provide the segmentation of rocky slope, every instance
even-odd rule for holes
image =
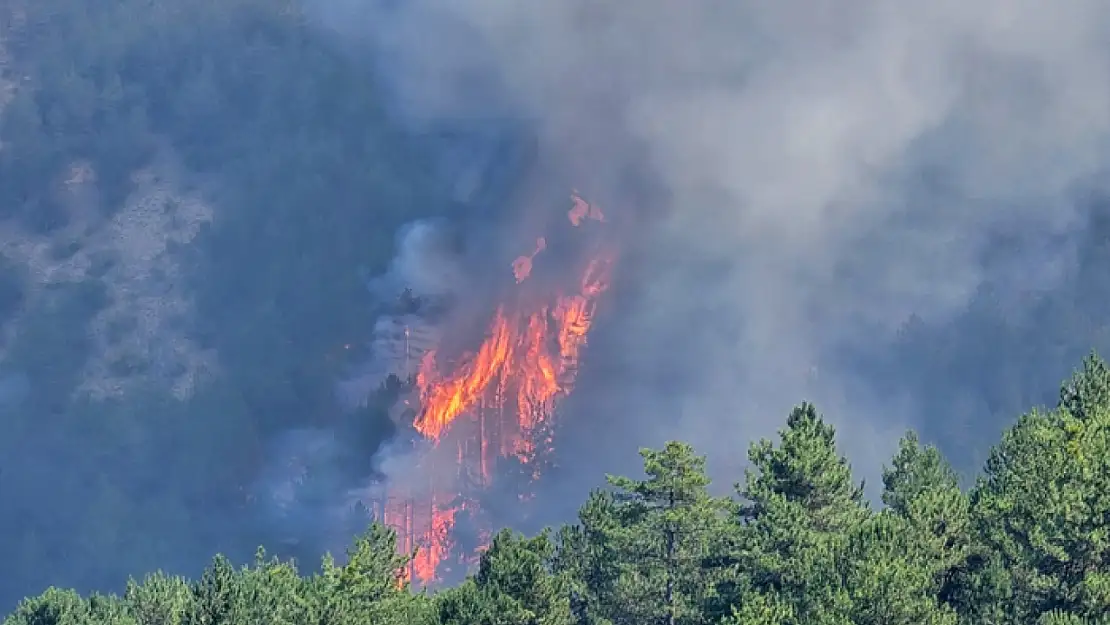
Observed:
[[[0,221],[0,255],[25,278],[22,308],[0,327],[0,366],[9,365],[7,349],[30,317],[52,302],[60,285],[94,282],[103,289],[107,303],[92,315],[87,330],[92,346],[78,386],[72,392],[98,399],[121,396],[143,384],[155,383],[181,400],[191,395],[200,378],[217,370],[216,355],[188,338],[187,332],[194,306],[184,280],[182,264],[201,229],[212,220],[213,207],[182,188],[180,168],[170,148],[164,148],[151,165],[132,173],[133,191],[121,207],[98,206],[97,173],[88,162],[76,162],[57,174],[55,196],[67,213],[68,224],[47,234],[32,233],[13,219]],[[0,40],[0,107],[11,101],[21,81],[11,73],[5,48]]]

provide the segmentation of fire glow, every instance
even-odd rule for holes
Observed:
[[[415,430],[431,443],[431,449],[420,461],[437,467],[436,475],[454,471],[482,487],[490,485],[498,459],[515,458],[526,465],[535,458],[537,448],[551,445],[548,427],[560,400],[572,391],[578,371],[579,359],[593,321],[598,301],[608,288],[615,255],[603,249],[584,260],[578,279],[568,288],[539,297],[525,297],[516,292],[496,307],[484,338],[475,350],[455,360],[442,359],[437,348],[425,353],[415,377],[414,394],[419,407],[412,424]],[[426,583],[437,579],[439,566],[452,554],[451,532],[460,511],[476,509],[477,503],[459,488],[437,483],[420,496],[402,492],[392,493],[380,511],[384,522],[397,530],[399,549],[416,555],[403,575],[414,582]],[[603,213],[574,192],[567,218],[575,228],[590,220],[605,222]],[[517,286],[530,279],[535,260],[547,249],[547,239],[540,237],[531,253],[517,258],[511,267]],[[539,478],[539,467],[534,467],[533,478]],[[456,465],[443,472],[446,462]]]

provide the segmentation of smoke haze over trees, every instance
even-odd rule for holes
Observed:
[[[1040,303],[1085,290],[1074,282],[1090,207],[1099,201],[1110,110],[1106,33],[1110,11],[1103,3],[1075,0],[1045,8],[989,0],[896,5],[876,0],[841,2],[645,2],[635,6],[574,0],[555,4],[419,1],[402,3],[316,2],[308,5],[349,39],[366,41],[389,60],[407,112],[418,120],[448,118],[506,102],[535,121],[541,153],[607,207],[642,213],[631,293],[604,356],[627,374],[627,381],[607,380],[592,401],[612,412],[635,412],[640,430],[695,440],[713,457],[722,430],[749,436],[767,434],[764,416],[792,403],[800,388],[860,425],[852,454],[889,449],[902,424],[943,411],[971,423],[997,403],[961,396],[959,407],[922,405],[932,383],[918,384],[929,372],[902,373],[917,344],[943,345],[950,328],[962,332],[999,316],[1021,336],[1040,324]],[[870,362],[904,343],[891,384],[877,390],[874,370],[889,371],[889,365]],[[681,377],[662,398],[641,391]],[[1090,346],[1067,343],[1072,360]],[[954,354],[952,360],[973,361],[975,354]]]
[[[608,488],[592,490],[573,523],[529,537],[507,530],[496,533],[475,570],[460,585],[432,593],[413,593],[405,577],[409,556],[398,554],[394,531],[374,522],[351,546],[342,565],[326,555],[318,572],[306,572],[259,549],[252,567],[238,567],[219,555],[195,582],[158,572],[129,583],[123,595],[81,595],[55,587],[21,602],[4,625],[195,623],[368,623],[480,625],[694,624],[755,625],[818,623],[889,624],[1104,624],[1110,611],[1106,525],[1110,471],[1110,368],[1093,356],[1062,386],[1056,409],[1026,413],[1004,433],[971,492],[961,491],[956,473],[936,448],[922,444],[912,430],[901,439],[898,451],[882,470],[882,509],[872,510],[838,445],[835,429],[808,402],[793,408],[776,437],[751,443],[747,456],[751,464],[729,497],[713,497],[705,460],[688,444],[671,441],[659,449],[642,449],[644,477],[608,476]]]
[[[625,233],[626,258],[567,410],[560,476],[545,504],[547,522],[564,521],[606,472],[632,473],[636,447],[681,438],[707,453],[717,486],[739,478],[746,443],[772,434],[795,401],[805,396],[826,407],[871,498],[906,426],[944,450],[961,476],[979,470],[1000,433],[1022,409],[1055,403],[1054,386],[1092,346],[1107,350],[1106,140],[1110,122],[1110,5],[1092,0],[1033,3],[741,2],[539,3],[328,0],[8,0],[0,3],[0,456],[0,609],[51,586],[121,592],[128,577],[157,569],[196,576],[216,551],[245,562],[259,543],[308,563],[344,544],[366,519],[347,518],[342,496],[350,486],[386,470],[395,428],[380,403],[345,402],[338,391],[367,361],[365,350],[387,305],[375,277],[404,276],[402,288],[458,288],[462,274],[475,289],[535,218],[575,187],[603,204]],[[1035,582],[1036,565],[990,525],[1023,487],[1000,479],[977,500],[978,536]],[[466,623],[469,595],[500,602],[495,571],[464,585],[438,609]],[[895,493],[870,531],[885,537],[893,524],[922,522]],[[399,243],[431,223],[450,234],[410,251]],[[755,583],[736,591],[767,597],[767,610],[803,610]],[[512,558],[547,559],[547,545],[505,541]],[[772,558],[746,563],[787,578],[792,564]],[[641,573],[648,585],[679,564],[651,561]],[[845,519],[859,513],[855,491],[840,490]],[[1085,594],[1070,578],[1058,583],[1068,598]],[[855,537],[851,549],[895,549]],[[763,479],[747,486],[770,497],[776,486]],[[1057,428],[1056,412],[1027,427]],[[767,514],[790,515],[789,501]],[[1030,611],[1049,599],[1028,597]]]

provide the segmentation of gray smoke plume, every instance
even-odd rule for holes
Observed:
[[[914,398],[881,396],[837,362],[843,345],[883,346],[912,315],[926,323],[942,323],[962,310],[986,279],[1003,284],[1003,297],[1018,305],[1030,294],[1051,289],[1074,264],[1074,236],[1086,219],[1070,198],[1104,168],[1110,117],[1110,4],[1101,1],[949,0],[910,3],[879,0],[753,0],[504,2],[500,0],[411,0],[395,3],[321,0],[315,5],[323,22],[378,48],[400,95],[398,107],[415,124],[480,117],[483,111],[509,111],[536,124],[542,161],[613,211],[632,215],[637,227],[621,271],[634,287],[607,332],[604,360],[625,373],[596,396],[597,418],[636,424],[623,430],[650,443],[669,436],[690,440],[715,459],[741,459],[747,439],[770,434],[794,402],[813,398],[840,427],[845,445],[865,474],[873,473],[909,419]],[[659,187],[644,207],[629,171]],[[1001,237],[1031,242],[1018,253],[994,254]],[[681,378],[664,393],[651,380]]]
[[[442,300],[454,295],[466,285],[458,263],[447,251],[442,223],[422,221],[407,225],[397,236],[397,253],[386,273],[369,279],[367,286],[387,308],[377,319],[368,346],[369,358],[337,385],[337,396],[341,405],[349,409],[364,405],[386,382],[390,375],[404,381],[415,375],[423,356],[439,342],[440,328],[427,316],[398,308],[402,297]]]
[[[30,392],[31,388],[29,379],[24,373],[0,373],[0,409],[11,410],[17,409]]]
[[[472,285],[463,271],[464,263],[450,245],[450,230],[443,221],[424,220],[407,224],[397,235],[397,253],[384,275],[368,277],[367,286],[383,305],[366,348],[367,357],[337,384],[337,399],[347,411],[366,406],[369,401],[380,396],[391,377],[402,385],[414,379],[425,355],[440,345],[446,329],[438,312],[447,307]],[[406,429],[417,400],[413,388],[403,387],[389,409],[390,418],[403,429],[400,437],[386,441],[375,451],[372,475],[349,480],[338,492],[341,507],[349,508],[356,500],[372,507],[389,496],[416,497],[426,495],[431,484],[440,480],[449,481],[453,475],[432,475],[432,465],[425,461],[432,447],[428,442],[415,438]]]
[[[428,220],[409,223],[397,235],[397,253],[384,276],[371,277],[367,287],[383,299],[397,296],[402,290],[409,289],[416,297],[442,297],[452,295],[465,287],[465,281],[456,261],[449,252],[445,240],[447,235],[441,222]]]

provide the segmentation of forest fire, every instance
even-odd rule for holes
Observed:
[[[428,474],[438,476],[418,493],[412,490],[393,492],[379,510],[384,522],[397,530],[400,550],[417,553],[405,575],[414,582],[427,583],[438,579],[438,567],[452,554],[451,531],[461,511],[477,509],[477,501],[467,495],[468,489],[490,486],[498,460],[512,459],[527,467],[541,449],[551,445],[549,427],[559,400],[571,393],[577,373],[579,357],[591,327],[599,297],[607,290],[615,256],[607,249],[593,249],[589,258],[582,259],[579,277],[568,286],[538,297],[514,292],[495,309],[482,342],[473,351],[457,359],[444,358],[437,347],[424,353],[415,376],[413,398],[418,406],[412,427],[431,444],[419,461]],[[575,228],[588,220],[605,221],[603,213],[574,192],[567,218]],[[511,265],[517,286],[529,280],[535,259],[547,248],[547,239],[540,237],[532,254],[519,256]],[[532,480],[539,477],[540,467],[530,467]]]

